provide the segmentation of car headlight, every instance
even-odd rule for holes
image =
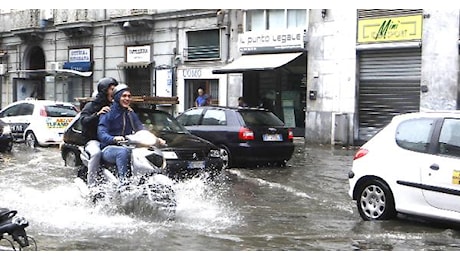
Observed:
[[[217,158],[221,157],[220,151],[215,149],[211,149],[209,153],[209,157]]]
[[[4,135],[12,133],[11,132],[11,127],[9,125],[5,125],[4,127],[3,125],[3,132],[2,132]]]
[[[178,158],[177,154],[173,151],[163,151],[163,157],[166,159],[178,159]]]

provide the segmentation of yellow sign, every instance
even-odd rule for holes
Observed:
[[[422,25],[423,19],[422,15],[412,15],[414,16],[393,17],[369,19],[362,19],[358,21],[358,43],[394,42],[398,41],[421,40],[422,36]]]
[[[460,184],[460,171],[456,170],[453,171],[452,179],[452,183],[455,184]]]

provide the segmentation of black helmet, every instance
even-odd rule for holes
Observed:
[[[98,92],[102,93],[106,93],[108,89],[111,85],[116,86],[118,85],[118,81],[115,79],[111,77],[106,77],[101,79],[100,79],[97,85]]]

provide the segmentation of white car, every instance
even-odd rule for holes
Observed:
[[[367,142],[357,151],[353,159],[352,169],[349,173],[349,196],[357,202],[357,208],[363,220],[382,220],[394,218],[398,213],[430,219],[454,222],[460,222],[460,111],[439,111],[437,112],[419,112],[395,116],[390,123]]]
[[[59,145],[62,141],[63,134],[66,127],[78,112],[77,108],[71,103],[46,100],[40,100],[29,99],[13,102],[0,111],[0,118],[10,125],[11,131],[16,141],[21,142],[25,142],[29,147],[42,146]]]

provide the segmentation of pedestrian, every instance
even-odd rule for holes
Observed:
[[[198,90],[198,96],[195,100],[195,106],[205,106],[209,105],[209,96],[205,93],[203,88],[200,87]]]
[[[114,87],[118,85],[118,83],[116,79],[110,77],[106,77],[99,80],[97,84],[97,93],[94,100],[85,104],[80,114],[82,127],[82,133],[85,145],[84,149],[89,155],[87,178],[87,184],[90,189],[90,192],[97,192],[92,190],[96,184],[96,178],[99,170],[101,154],[100,143],[97,137],[97,129],[100,116],[110,111],[110,106],[113,100],[112,94]]]
[[[244,99],[242,96],[238,98],[238,106],[241,107],[248,107],[248,106],[244,100]]]

